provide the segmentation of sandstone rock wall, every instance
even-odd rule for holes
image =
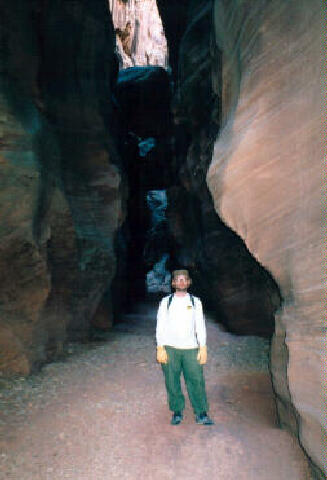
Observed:
[[[119,58],[121,68],[126,68],[136,66],[156,65],[166,67],[168,66],[168,61],[167,44],[157,6],[156,0],[109,0],[110,9],[112,16],[116,34],[117,53]]]
[[[35,143],[42,119],[29,95],[37,91],[35,75],[36,69],[36,60],[33,56],[36,46],[36,39],[27,9],[17,9],[14,15],[12,10],[1,5],[1,54],[0,134],[1,138],[0,161],[1,165],[0,212],[0,297],[0,370],[8,374],[26,374],[30,372],[31,366],[43,360],[45,355],[46,332],[39,318],[46,302],[51,286],[47,265],[46,246],[44,241],[39,246],[35,241],[33,233],[33,223],[39,191],[40,174]],[[18,61],[17,54],[24,45],[27,51]]]
[[[1,147],[0,151],[1,173],[0,265],[1,269],[0,352],[0,370],[5,374],[28,374],[32,369],[61,352],[66,336],[85,337],[103,296],[107,296],[115,270],[114,236],[124,217],[123,194],[120,162],[111,133],[114,129],[111,92],[118,70],[114,52],[114,34],[107,4],[102,0],[69,2],[63,0],[26,2],[17,0],[9,3],[1,0],[1,20],[0,123]],[[108,316],[107,325],[113,320]]]
[[[15,373],[27,374],[30,370],[31,364],[39,362],[44,358],[44,351],[43,346],[46,342],[46,333],[40,321],[40,313],[44,306],[51,287],[47,264],[47,258],[45,244],[38,246],[33,237],[33,219],[38,196],[40,177],[36,155],[33,146],[33,133],[26,132],[22,124],[12,113],[8,107],[6,99],[1,95],[1,136],[3,142],[0,155],[1,170],[0,179],[0,200],[1,206],[0,221],[1,225],[0,230],[1,239],[0,248],[0,287],[1,295],[0,322],[0,370],[10,374]]]
[[[194,291],[202,296],[207,308],[213,309],[218,319],[235,333],[271,336],[274,328],[274,313],[280,302],[278,288],[268,273],[257,264],[238,236],[228,229],[218,217],[206,184],[206,173],[211,160],[215,138],[220,127],[221,71],[221,56],[219,48],[213,43],[213,1],[189,1],[184,3],[185,10],[179,19],[181,23],[185,22],[183,35],[174,42],[174,34],[175,22],[173,2],[159,2],[160,8],[172,55],[177,48],[179,54],[178,71],[172,74],[178,78],[173,103],[173,110],[175,126],[175,178],[174,187],[168,190],[169,205],[168,216],[171,235],[175,240],[175,244],[172,264],[188,267],[192,271]]]
[[[293,431],[313,462],[314,478],[324,478],[323,472],[321,416],[322,412],[321,395],[322,298],[323,286],[321,270],[321,227],[322,221],[321,196],[320,129],[319,102],[320,2],[303,1],[275,2],[256,1],[240,2],[216,0],[214,13],[216,42],[223,55],[223,128],[216,142],[212,161],[207,178],[217,211],[226,223],[242,237],[251,253],[273,276],[282,292],[283,304],[276,317],[276,327],[272,348],[272,373],[281,423]]]

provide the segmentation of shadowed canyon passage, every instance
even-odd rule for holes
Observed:
[[[138,402],[138,386],[150,376],[148,412],[156,411],[155,391],[162,379],[154,359],[153,324],[154,310],[136,314],[137,305],[147,299],[151,304],[164,292],[155,286],[169,283],[168,271],[173,267],[188,267],[193,278],[192,292],[201,297],[210,320],[211,362],[207,370],[218,427],[209,434],[208,449],[217,448],[217,459],[201,454],[207,478],[236,478],[244,460],[230,463],[228,445],[219,443],[219,432],[227,436],[242,420],[221,414],[228,402],[224,391],[232,391],[233,404],[243,396],[241,411],[257,389],[257,407],[272,412],[261,420],[270,426],[260,441],[284,442],[285,471],[267,457],[268,471],[263,477],[264,461],[257,463],[255,449],[243,448],[252,433],[241,427],[240,454],[248,463],[240,478],[307,478],[306,459],[310,466],[312,478],[324,478],[321,452],[320,361],[322,278],[320,272],[320,183],[315,76],[319,55],[319,6],[312,10],[312,2],[226,2],[219,0],[170,2],[105,0],[64,2],[36,0],[27,4],[17,0],[8,5],[1,0],[1,206],[1,271],[0,368],[4,377],[2,398],[21,406],[18,391],[35,406],[35,425],[47,429],[46,415],[38,422],[40,392],[55,411],[51,387],[52,367],[54,384],[63,382],[62,398],[69,398],[69,381],[77,385],[71,398],[78,399],[83,389],[77,378],[93,368],[87,362],[94,362],[112,378],[101,391],[92,383],[104,379],[94,371],[84,387],[94,399],[108,393],[113,403],[100,403],[101,415],[115,426],[109,435],[108,448],[120,423],[113,406],[120,404],[123,427],[119,445],[127,449],[129,424],[136,436],[149,415]],[[154,424],[167,434],[162,445],[154,446],[147,478],[156,473],[173,479],[175,469],[181,479],[189,472],[182,460],[202,442],[204,433],[194,430],[194,443],[182,448],[185,432],[169,446],[169,430],[163,409]],[[46,478],[74,478],[74,467],[60,454],[64,467],[40,461],[24,474]],[[76,350],[79,340],[108,340],[89,352],[86,346],[74,363],[53,363],[36,373],[43,365]],[[7,469],[20,476],[31,453],[27,444],[7,435],[13,453],[20,446],[25,453],[20,464],[10,466],[10,449],[3,453]],[[133,464],[115,452],[108,479],[120,474],[133,479]],[[271,338],[270,365],[279,424],[291,432],[304,451],[306,458],[286,431],[273,429],[276,424],[266,361]],[[40,430],[28,431],[24,418],[8,409],[9,422],[27,437],[37,438]],[[92,451],[95,465],[103,460],[104,450],[98,443],[105,431],[95,428],[92,435],[99,452]],[[82,462],[77,468],[79,478],[97,478]],[[83,457],[83,450],[69,438],[69,455]],[[159,466],[154,461],[164,444],[174,458],[161,458]],[[218,465],[219,447],[226,447],[225,466]],[[146,456],[131,445],[133,455],[144,465]],[[164,25],[150,17],[158,7]],[[140,354],[141,369],[134,372],[132,363]],[[76,406],[72,400],[71,416],[84,415]],[[136,377],[121,377],[121,371],[133,371]],[[60,442],[69,434],[66,430],[57,433]],[[16,377],[32,374],[27,384]],[[49,395],[37,381],[43,376]],[[133,390],[135,399],[125,396],[125,390]],[[174,447],[182,456],[175,460]],[[37,388],[35,397],[28,388]],[[165,51],[165,31],[169,53]],[[23,406],[27,419],[33,419]],[[70,378],[69,365],[75,372]]]

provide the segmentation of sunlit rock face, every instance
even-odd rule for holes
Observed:
[[[321,168],[319,146],[319,107],[320,99],[319,86],[320,12],[319,3],[315,1],[266,2],[254,1],[242,2],[216,0],[214,13],[216,44],[223,53],[223,128],[215,144],[213,159],[207,177],[217,212],[242,237],[251,253],[273,276],[282,292],[283,304],[276,318],[276,328],[272,348],[272,366],[273,380],[281,422],[295,433],[314,464],[315,478],[324,478],[321,454],[321,363],[322,312],[321,237]]]
[[[1,99],[0,103],[1,141],[0,159],[1,165],[1,194],[0,266],[1,270],[0,369],[4,374],[28,374],[32,369],[61,352],[66,337],[74,338],[86,335],[94,315],[102,316],[98,306],[107,295],[115,269],[114,235],[124,216],[119,157],[116,152],[111,131],[113,127],[110,93],[118,71],[118,66],[114,52],[114,34],[107,4],[101,0],[68,2],[56,0],[52,2],[1,2]],[[112,321],[108,315],[107,326]]]
[[[117,53],[119,58],[120,68],[126,68],[136,66],[156,65],[166,67],[168,66],[167,49],[167,44],[157,7],[156,0],[109,0],[110,11],[111,11],[116,34]]]

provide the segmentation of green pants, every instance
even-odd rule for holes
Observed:
[[[181,371],[184,377],[191,404],[193,408],[195,415],[208,411],[208,405],[206,396],[204,375],[203,374],[203,366],[197,361],[198,348],[192,349],[179,349],[167,346],[165,346],[168,356],[168,364],[162,364],[162,369],[164,374],[169,406],[170,410],[174,412],[183,412],[185,405],[185,399],[181,387]]]

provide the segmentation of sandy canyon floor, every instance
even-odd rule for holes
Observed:
[[[71,344],[67,346],[66,355],[58,361],[47,365],[38,373],[28,378],[0,379],[0,480],[111,480],[115,479],[170,480],[199,479],[218,480],[306,480],[310,478],[307,461],[298,445],[289,433],[278,428],[268,366],[268,341],[255,337],[238,337],[224,332],[220,325],[207,319],[209,361],[205,368],[206,383],[211,415],[215,422],[214,426],[196,425],[188,399],[183,423],[178,426],[171,426],[162,371],[155,359],[155,308],[143,305],[133,314],[128,315],[108,333],[105,340],[83,345]]]

